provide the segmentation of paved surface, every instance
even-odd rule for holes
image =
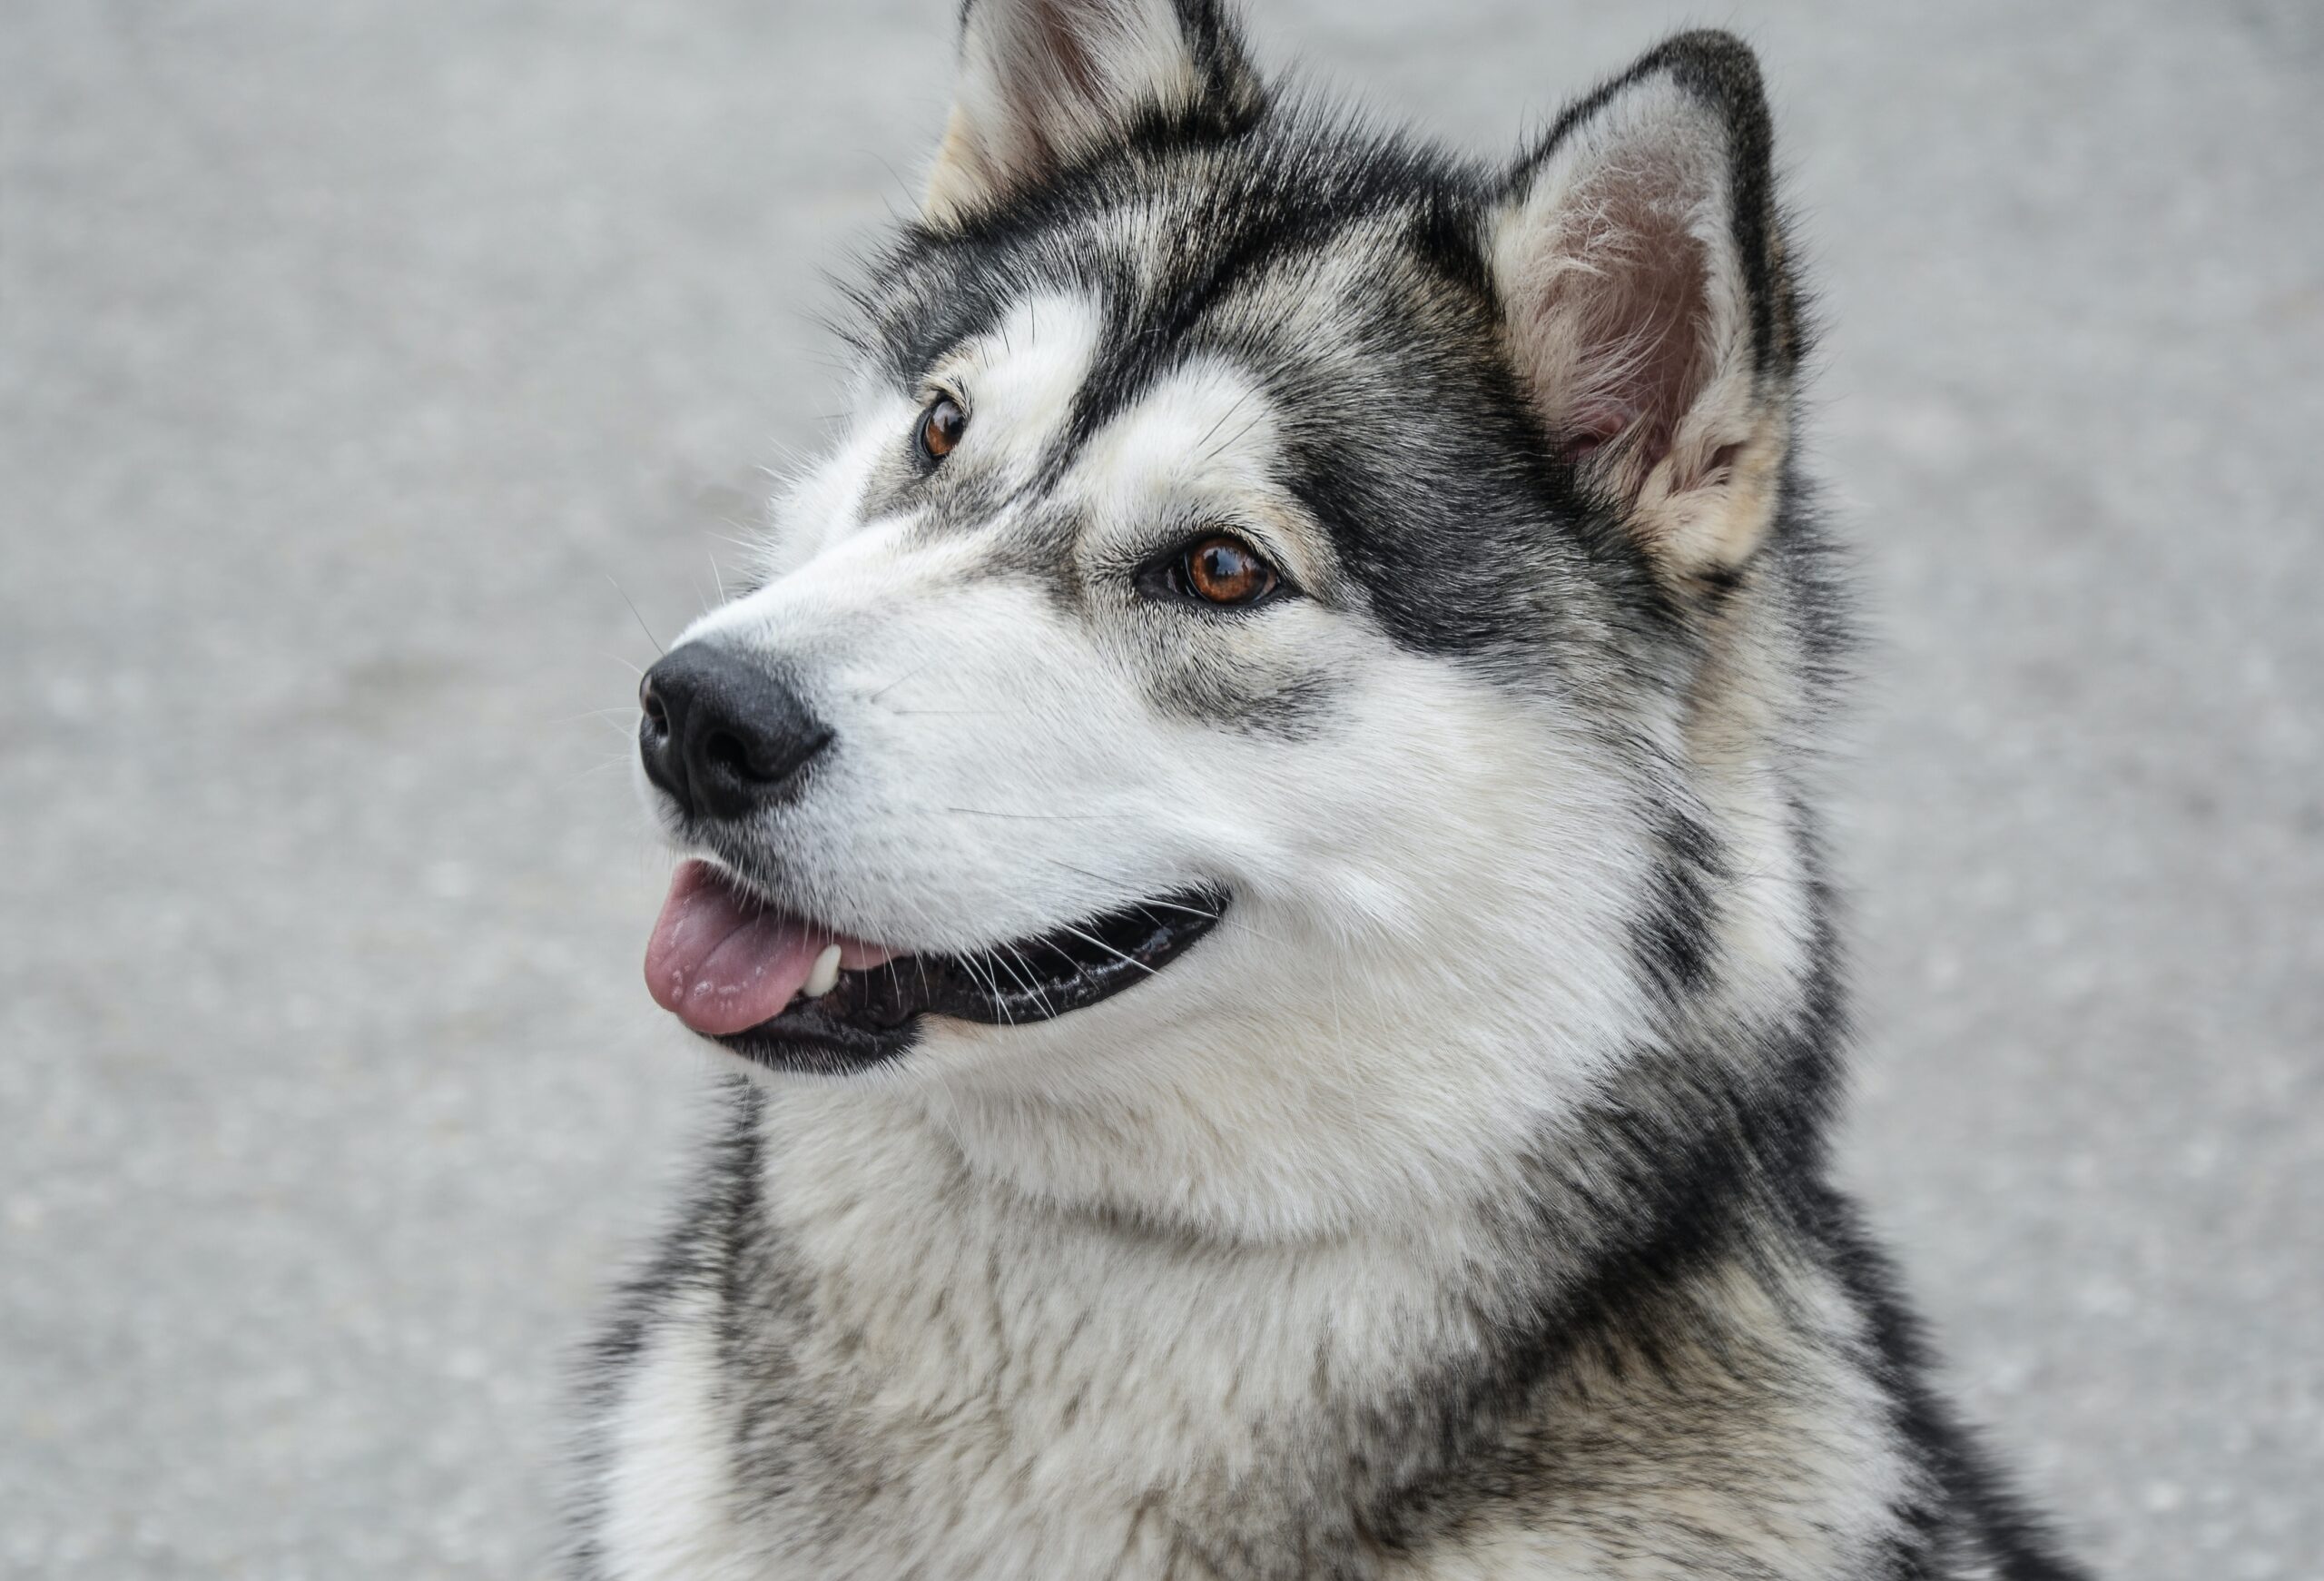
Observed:
[[[613,581],[664,631],[696,609],[764,462],[812,434],[826,386],[814,271],[898,203],[942,114],[950,0],[880,4],[14,0],[0,11],[0,1573],[40,1578],[513,1576],[542,1553],[557,1367],[612,1257],[653,1214],[701,1071],[639,991],[636,960],[659,878],[617,767],[631,665],[652,652]],[[1765,47],[1828,321],[1817,448],[1862,550],[1878,628],[1846,855],[1859,888],[1866,1051],[1849,1156],[1953,1355],[1958,1385],[2111,1576],[2132,1581],[2317,1576],[2324,1535],[2324,575],[2317,463],[2324,409],[2324,15],[2311,4],[1736,5],[1722,14]],[[1384,101],[1494,143],[1699,7],[1275,0],[1262,31]]]

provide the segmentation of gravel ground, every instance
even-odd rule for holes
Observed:
[[[618,766],[641,621],[665,633],[698,608],[771,460],[812,436],[829,386],[816,271],[901,205],[945,104],[950,3],[10,0],[0,24],[0,1572],[40,1578],[516,1576],[540,1568],[558,1367],[612,1261],[655,1213],[705,1068],[645,1001],[636,959],[660,878]],[[2314,471],[2324,399],[2324,14],[2311,1],[1861,6],[1738,1],[1723,16],[1764,48],[1827,322],[1816,448],[1862,555],[1876,630],[1845,855],[1857,887],[1865,1046],[1847,1158],[1945,1339],[1958,1387],[2107,1575],[2127,1581],[2312,1576],[2324,1547],[2324,627]],[[1694,10],[1527,3],[1261,0],[1261,36],[1473,143],[1498,144]]]

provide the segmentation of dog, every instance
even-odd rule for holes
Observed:
[[[1581,98],[1506,165],[1471,163],[1258,71],[1232,13],[1210,0],[970,0],[960,15],[959,90],[923,200],[847,301],[856,372],[842,436],[786,488],[745,584],[648,670],[641,688],[640,788],[681,861],[645,955],[651,994],[734,1067],[696,1182],[649,1264],[624,1288],[586,1369],[568,1574],[583,1579],[1511,1581],[2060,1581],[2077,1574],[1933,1390],[1916,1329],[1827,1162],[1846,1018],[1821,763],[1849,663],[1845,588],[1794,450],[1808,332],[1755,56],[1725,33],[1675,35]]]

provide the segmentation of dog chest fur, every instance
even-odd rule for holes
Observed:
[[[1891,1441],[1856,1312],[1821,1270],[1792,1268],[1777,1286],[1744,1256],[1709,1263],[1662,1295],[1645,1345],[1611,1332],[1577,1336],[1570,1364],[1498,1411],[1458,1490],[1425,1487],[1444,1470],[1408,1440],[1430,1412],[1403,1398],[1417,1379],[1495,1367],[1489,1329],[1510,1304],[1487,1230],[1452,1217],[1395,1240],[1221,1247],[1099,1216],[1039,1209],[970,1174],[935,1119],[907,1095],[873,1089],[738,1098],[738,1127],[689,1216],[684,1261],[656,1270],[621,1384],[604,1398],[602,1429],[625,1469],[596,1537],[604,1572],[623,1576],[1066,1576],[1622,1577],[1852,1574],[1873,1555],[1909,1469]],[[1732,1568],[1705,1569],[1704,1544],[1714,1537]]]
[[[1803,332],[1757,65],[1727,35],[1680,35],[1578,102],[1505,168],[1471,165],[1262,78],[1215,0],[974,0],[963,9],[962,84],[927,200],[852,301],[858,370],[844,434],[779,499],[754,576],[647,676],[643,789],[687,868],[665,916],[656,996],[679,1010],[727,939],[778,939],[793,977],[720,967],[746,1015],[690,1014],[734,1067],[697,1184],[591,1354],[570,1547],[580,1581],[1163,1577],[1219,1581],[2072,1581],[2073,1575],[1932,1391],[1914,1325],[1828,1172],[1825,1141],[1847,1026],[1817,786],[1846,624],[1794,440]]]

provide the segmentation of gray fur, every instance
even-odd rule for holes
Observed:
[[[1018,902],[958,851],[988,845],[1071,898],[1044,925],[1196,880],[1233,899],[1218,931],[1147,985],[1036,1027],[930,1025],[889,1065],[831,1078],[754,1048],[694,1191],[593,1355],[573,1552],[576,1576],[1411,1578],[2019,1578],[2072,1575],[1930,1393],[1919,1347],[1882,1264],[1827,1181],[1824,1144],[1845,1029],[1834,906],[1818,832],[1817,746],[1846,648],[1841,601],[1789,435],[1804,329],[1769,172],[1768,117],[1748,51],[1718,34],[1676,38],[1586,99],[1506,172],[1481,171],[1261,84],[1215,7],[1113,0],[979,0],[965,59],[1000,74],[982,102],[968,88],[927,216],[877,262],[857,303],[868,439],[772,550],[764,587],[696,628],[799,674],[840,732],[828,789],[745,827],[672,830],[802,914],[924,950],[993,945],[973,914]],[[1581,168],[1640,103],[1720,178],[1698,313],[1731,278],[1738,330],[1646,370],[1667,417],[1573,447],[1541,380],[1566,299],[1523,300],[1542,183]],[[969,813],[1024,820],[1013,844],[930,809],[965,796],[947,767],[891,764],[904,739],[872,657],[905,608],[856,604],[812,568],[866,544],[873,568],[943,567],[916,600],[1012,611],[1037,661],[1005,674],[1104,670],[1134,702],[1023,725],[1031,751],[1059,756],[1022,802]],[[1196,471],[1256,468],[1223,525],[1277,534],[1301,583],[1285,609],[1181,609],[1140,595],[1137,568],[1206,520],[1157,511],[1109,523],[1098,484],[1150,459],[1106,450],[1184,417]],[[1088,736],[1121,728],[1197,760],[1199,780],[1259,808],[1301,785],[1332,835],[1305,868],[1161,839],[1168,794],[1085,763]],[[1098,316],[1047,429],[1003,434],[974,380],[1062,377],[1066,328],[1006,330],[1027,302],[1056,298]],[[939,467],[880,437],[957,361],[971,438]],[[1028,82],[995,53],[1025,37],[1068,41],[1075,103],[1010,129]],[[1380,899],[1306,903],[1296,881],[1337,851]],[[978,655],[1020,638],[967,615],[950,640]],[[1210,370],[1251,386],[1209,419]],[[1504,870],[1544,875],[1500,903]]]

